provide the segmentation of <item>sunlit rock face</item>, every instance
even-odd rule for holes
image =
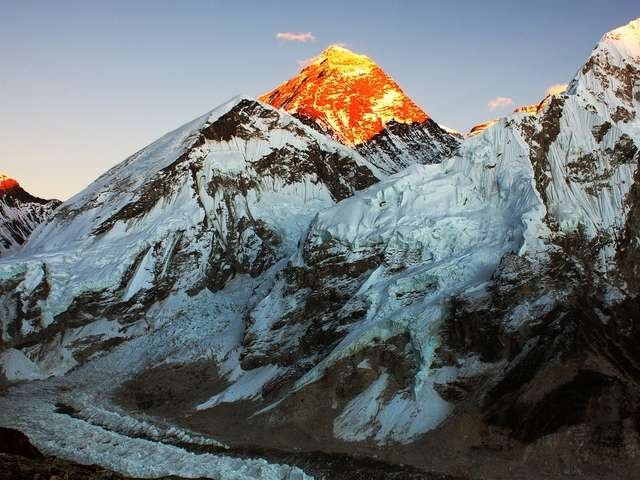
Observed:
[[[542,111],[544,107],[546,107],[552,97],[554,96],[563,94],[566,90],[568,85],[566,84],[556,84],[548,88],[543,99],[536,103],[521,106],[513,110],[514,113],[524,113],[530,115],[536,115]]]
[[[536,104],[531,104],[522,106],[515,109],[513,113],[525,113],[530,115],[534,115],[538,113],[541,107],[541,103],[534,103]]]
[[[538,115],[548,104],[553,96],[559,95],[565,92],[567,88],[567,84],[556,84],[548,88],[543,99],[536,103],[520,106],[513,110],[513,113],[522,113],[533,116]],[[482,133],[492,126],[498,123],[499,119],[494,119],[474,125],[467,134],[467,136],[474,136]]]
[[[352,146],[366,141],[382,131],[385,125],[391,121],[408,124],[424,122],[430,117],[402,91],[398,84],[367,56],[356,54],[345,48],[334,45],[326,49],[297,75],[259,99],[272,105],[314,120],[333,133],[335,137],[343,143]]]
[[[18,182],[15,180],[3,174],[0,174],[0,195],[4,194],[7,191],[18,186]]]
[[[458,138],[442,128],[406,95],[394,80],[367,56],[354,53],[345,48],[334,45],[324,51],[294,77],[262,96],[260,100],[287,111],[306,123],[346,145],[355,148],[384,173],[390,174],[395,173],[414,163],[437,163],[451,155],[458,146]]]
[[[469,131],[467,135],[469,136],[473,136],[478,135],[485,131],[492,126],[497,123],[497,120],[491,120],[484,122],[473,126]]]
[[[34,229],[41,223],[48,218],[52,211],[61,203],[56,200],[47,200],[35,197],[24,190],[16,180],[0,173],[0,256],[8,251],[18,249],[29,237]]]

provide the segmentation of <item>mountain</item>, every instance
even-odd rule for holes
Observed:
[[[452,153],[458,145],[457,138],[439,126],[402,91],[398,84],[367,56],[356,54],[341,46],[332,45],[315,58],[294,77],[276,88],[260,97],[262,101],[286,110],[320,131],[357,150],[385,173],[394,173],[413,163],[433,163]]]
[[[0,173],[0,255],[23,244],[28,238],[33,230],[41,223],[46,220],[60,203],[58,200],[46,200],[35,197],[24,190],[17,181]]]
[[[169,134],[118,165],[60,208],[16,256],[0,261],[1,357],[5,381],[58,377],[15,385],[0,399],[0,425],[24,430],[35,445],[65,458],[104,465],[129,475],[217,476],[223,478],[301,478],[330,471],[334,478],[393,478],[388,465],[404,466],[396,478],[433,478],[430,474],[487,478],[632,478],[636,474],[640,431],[639,275],[640,243],[640,19],[604,35],[564,93],[549,96],[535,111],[514,112],[478,135],[463,139],[451,155],[438,163],[415,163],[390,177],[363,155],[281,110],[248,98],[238,98]]]
[[[307,234],[301,258],[279,277],[280,286],[250,313],[243,367],[263,366],[273,359],[295,372],[303,369],[280,398],[257,405],[254,419],[264,417],[264,426],[282,425],[284,431],[302,429],[318,442],[313,447],[339,440],[362,447],[400,442],[410,446],[385,456],[395,462],[417,464],[451,473],[468,470],[471,457],[476,474],[489,478],[527,477],[533,473],[556,479],[564,471],[579,471],[583,478],[602,478],[604,472],[631,475],[640,434],[637,412],[640,405],[640,357],[634,345],[640,316],[638,272],[638,201],[640,45],[640,19],[605,35],[564,94],[549,97],[535,114],[519,112],[500,120],[483,134],[466,139],[457,154],[439,165],[415,165],[318,214]],[[464,452],[459,462],[449,454]],[[317,298],[328,299],[318,309]]]
[[[224,288],[236,276],[260,277],[295,251],[298,239],[316,212],[376,182],[381,174],[357,153],[311,129],[289,115],[249,98],[239,97],[159,139],[101,176],[89,187],[61,205],[46,224],[36,232],[9,268],[12,278],[0,286],[3,296],[2,339],[36,376],[63,373],[99,351],[145,332],[146,328],[183,314],[183,309],[207,309],[207,297]],[[24,360],[15,349],[30,344],[33,357],[39,359],[37,367]]]
[[[557,95],[564,93],[568,86],[564,84],[557,84],[559,85],[554,85],[548,89],[543,99],[536,103],[520,106],[513,110],[513,113],[524,113],[530,115],[537,115],[546,105],[551,98]],[[478,135],[497,123],[498,123],[498,119],[494,119],[474,125],[467,134],[469,136],[473,136]]]

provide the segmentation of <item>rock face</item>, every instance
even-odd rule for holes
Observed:
[[[486,130],[497,123],[499,121],[495,119],[494,120],[490,120],[482,123],[477,124],[472,127],[467,134],[470,137],[483,133]]]
[[[34,459],[42,458],[43,456],[31,443],[28,438],[23,433],[18,430],[0,427],[0,453],[11,455],[16,455],[27,458]]]
[[[46,200],[35,197],[22,189],[17,181],[0,173],[0,256],[10,250],[16,249],[26,242],[34,229],[41,223],[46,220],[60,203],[58,200]]]
[[[457,148],[458,140],[438,125],[405,94],[394,80],[367,56],[356,54],[343,47],[335,45],[329,47],[300,71],[296,76],[262,96],[261,100],[291,113],[306,123],[347,145],[355,148],[381,170],[386,173],[394,173],[414,163],[434,163],[451,154]]]
[[[547,105],[550,100],[555,96],[563,94],[567,89],[568,85],[564,84],[558,84],[550,87],[545,94],[544,98],[539,102],[527,105],[520,106],[513,110],[513,113],[524,113],[530,115],[536,115],[542,111]],[[485,122],[474,125],[467,134],[469,137],[477,135],[483,132],[492,126],[498,123],[498,119],[493,119]]]
[[[640,462],[640,358],[636,344],[640,314],[638,271],[640,236],[640,19],[605,35],[564,93],[550,96],[532,111],[518,111],[462,142],[452,155],[433,165],[416,162],[390,177],[362,156],[362,143],[350,149],[279,110],[249,99],[237,99],[164,137],[101,177],[89,188],[61,206],[21,253],[21,261],[0,262],[4,377],[12,380],[67,373],[63,378],[14,387],[0,403],[0,422],[16,424],[10,406],[26,401],[29,415],[23,426],[45,438],[65,435],[52,424],[46,405],[60,401],[73,407],[73,419],[58,420],[100,438],[133,432],[164,442],[206,434],[237,448],[253,443],[269,449],[358,453],[453,475],[472,470],[482,478],[631,477]],[[128,451],[104,461],[123,470],[132,454]],[[75,448],[71,439],[55,447],[66,456]],[[388,122],[388,133],[412,124]]]

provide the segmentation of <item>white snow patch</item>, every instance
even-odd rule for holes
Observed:
[[[252,399],[260,396],[262,388],[267,382],[276,377],[280,370],[279,366],[273,365],[268,365],[251,370],[242,372],[237,380],[231,385],[223,391],[204,402],[196,406],[196,410],[204,410],[213,407],[222,403],[232,403],[239,400],[246,399]]]
[[[45,378],[47,376],[41,372],[40,368],[20,351],[15,349],[10,349],[0,354],[0,365],[6,378],[10,381],[27,380],[33,380]]]
[[[374,422],[379,412],[380,406],[380,398],[386,388],[388,380],[388,374],[383,373],[362,392],[348,403],[342,412],[334,421],[333,431],[336,437],[347,441],[364,441],[373,434],[377,430],[377,426]]]

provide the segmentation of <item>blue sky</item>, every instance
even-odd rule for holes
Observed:
[[[476,123],[508,112],[515,106],[539,100],[548,86],[569,81],[603,33],[640,16],[638,1],[546,1],[526,2],[502,1],[467,2],[415,1],[294,1],[74,1],[38,2],[0,0],[0,171],[14,177],[35,194],[66,199],[109,168],[159,136],[239,93],[258,96],[298,72],[298,61],[313,56],[329,44],[340,42],[357,52],[369,55],[403,87],[436,121],[464,131]],[[306,43],[276,40],[277,32],[311,32],[316,41]],[[490,111],[487,102],[497,97],[511,98],[514,105]]]

